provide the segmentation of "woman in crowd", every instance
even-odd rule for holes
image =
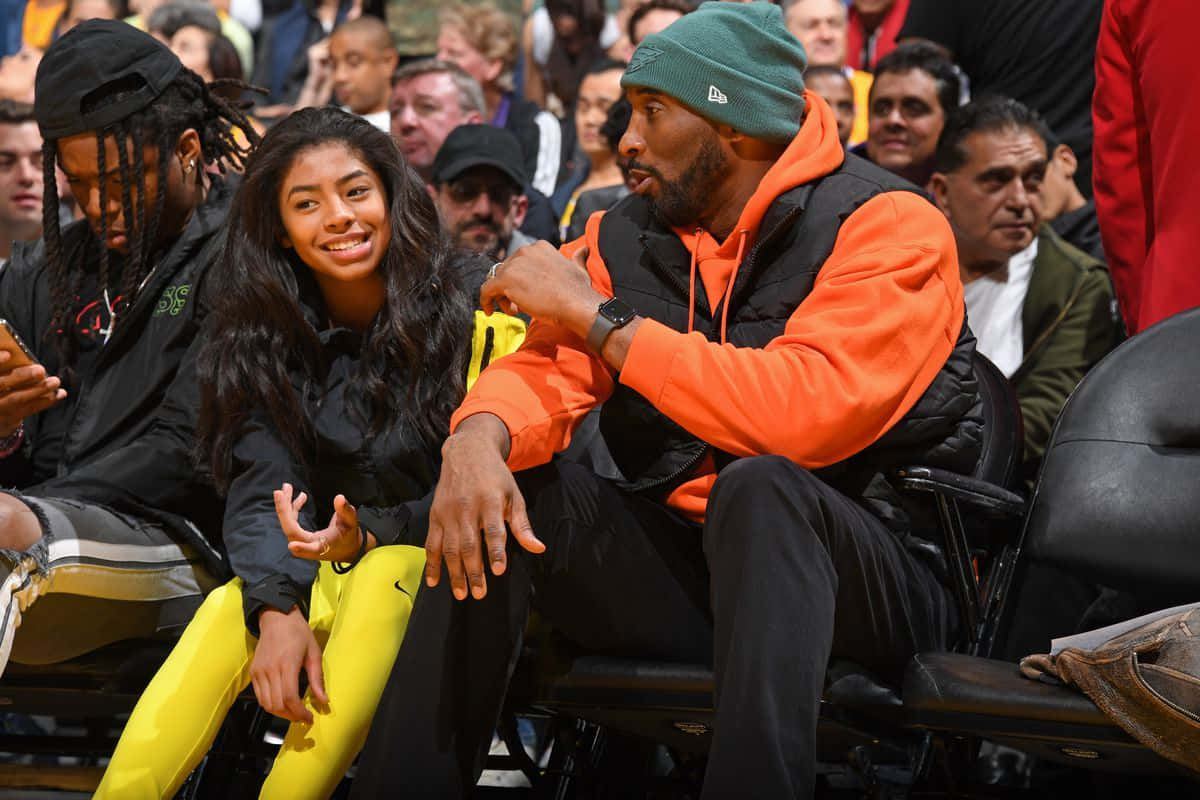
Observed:
[[[371,512],[354,506],[389,507],[424,496],[433,485],[450,414],[462,398],[472,354],[470,282],[461,265],[453,261],[432,200],[389,136],[362,119],[334,108],[302,110],[275,125],[251,160],[231,209],[227,242],[215,279],[215,309],[198,365],[201,414],[198,450],[227,499],[223,536],[236,579],[211,593],[134,710],[96,797],[172,797],[211,743],[228,708],[249,683],[264,710],[293,721],[260,796],[284,798],[327,797],[360,748],[398,649],[425,561],[423,549],[405,546],[381,548],[347,568],[320,567],[288,554],[271,493],[286,482],[304,492],[290,507],[308,529],[319,514],[370,526]],[[488,340],[497,355],[516,346],[511,318],[479,318],[477,341]],[[302,700],[297,686],[303,669],[310,688]],[[472,373],[488,355],[477,345]],[[347,495],[326,496],[321,487],[340,487]]]
[[[437,58],[456,64],[478,81],[483,91],[488,124],[512,131],[520,142],[526,170],[535,189],[549,196],[553,192],[560,165],[562,133],[558,118],[513,91],[513,76],[518,54],[518,31],[513,18],[489,3],[479,5],[454,7],[441,11]]]
[[[618,163],[618,149],[603,133],[610,109],[623,99],[620,81],[626,65],[610,60],[601,60],[592,66],[580,84],[574,115],[574,121],[578,146],[588,161],[588,171],[586,177],[571,193],[560,221],[560,236],[564,243],[582,234],[587,216],[579,213],[578,204],[582,195],[588,194],[591,200],[588,213],[610,206],[627,193],[624,176]],[[605,190],[599,195],[591,194],[597,190]],[[623,124],[616,140],[625,130]]]

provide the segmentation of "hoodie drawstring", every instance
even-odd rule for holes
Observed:
[[[726,340],[727,317],[731,295],[738,272],[740,268],[745,247],[748,236],[748,229],[739,230],[741,236],[733,269],[728,281],[723,300],[720,331],[720,343],[724,344]]]
[[[702,232],[702,228],[697,228],[695,234],[697,243],[691,250],[690,272],[689,285],[689,307],[688,314],[687,333],[691,333],[694,329],[695,301],[695,293],[696,277],[698,264],[697,257],[698,243]]]

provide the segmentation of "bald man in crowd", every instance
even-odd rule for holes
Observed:
[[[386,25],[375,17],[363,16],[343,23],[335,29],[329,40],[329,52],[334,94],[345,109],[364,118],[385,132],[390,132],[389,101],[392,75],[396,68],[398,57]]]

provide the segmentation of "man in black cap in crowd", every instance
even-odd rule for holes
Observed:
[[[519,142],[509,130],[482,124],[457,126],[448,136],[433,160],[431,193],[447,228],[457,245],[472,252],[501,259],[535,240],[520,231],[528,209],[528,199],[523,189],[527,182]]]
[[[196,479],[190,464],[194,394],[183,384],[168,397],[168,386],[186,383],[191,345],[203,316],[197,300],[204,276],[217,255],[230,192],[210,165],[241,165],[250,150],[235,143],[234,128],[258,141],[246,116],[214,94],[161,43],[121,21],[85,21],[51,45],[37,71],[35,115],[43,139],[44,209],[42,241],[17,247],[0,278],[0,314],[27,346],[33,365],[17,366],[21,356],[15,346],[0,356],[0,483],[9,489],[0,498],[0,672],[10,658],[29,663],[55,662],[120,639],[147,636],[162,628],[186,622],[222,562],[193,525],[210,523],[222,506]],[[61,167],[85,218],[59,229],[55,163]]]

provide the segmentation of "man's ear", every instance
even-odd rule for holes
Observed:
[[[527,214],[529,203],[528,198],[525,194],[521,194],[514,197],[512,211],[513,215],[514,227],[519,228],[523,224]]]
[[[930,177],[928,188],[933,197],[935,203],[947,218],[950,217],[948,180],[948,176],[940,172],[936,172]]]
[[[465,115],[463,124],[483,124],[485,121],[482,115],[477,111],[472,110]]]
[[[1060,144],[1053,150],[1052,159],[1058,162],[1066,178],[1072,179],[1076,173],[1078,168],[1078,163],[1077,158],[1072,149],[1067,144]]]
[[[202,148],[198,132],[193,128],[188,128],[180,134],[176,144],[176,155],[179,160],[181,170],[191,165],[196,169],[202,170]]]

